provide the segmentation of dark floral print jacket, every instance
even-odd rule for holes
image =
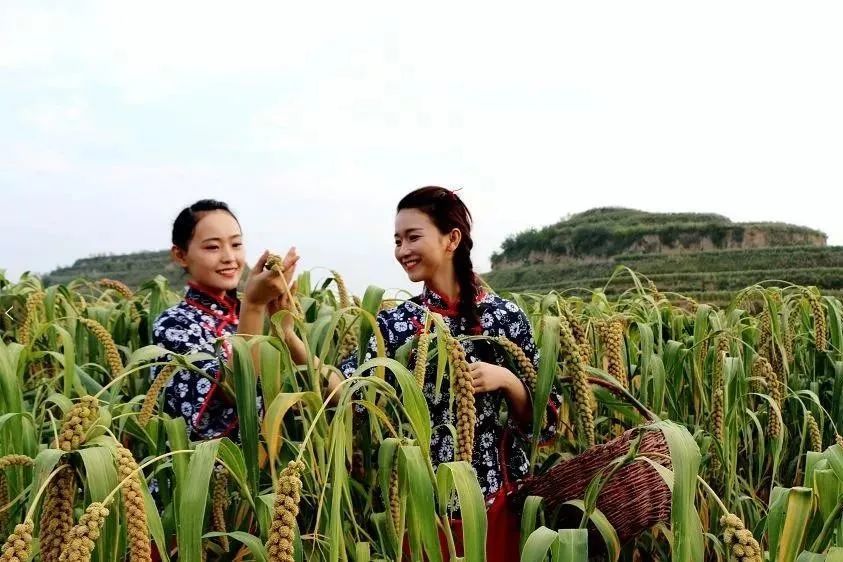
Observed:
[[[183,300],[176,305],[164,311],[153,324],[153,342],[177,354],[204,353],[216,355],[215,344],[217,339],[236,333],[238,324],[239,302],[233,292],[221,298],[210,294],[197,285],[190,283]],[[177,370],[165,388],[165,412],[172,416],[182,416],[187,423],[192,440],[202,440],[225,436],[236,438],[237,417],[235,405],[224,397],[217,384],[222,374],[220,360],[227,361],[231,353],[230,341],[223,339],[221,346],[221,358],[197,361],[195,365],[209,375],[213,381],[187,369]],[[161,368],[153,368],[152,379],[156,377]]]
[[[467,328],[467,320],[459,316],[456,303],[449,303],[447,299],[426,287],[424,292],[392,309],[381,311],[376,319],[384,340],[386,355],[392,358],[399,347],[422,331],[427,310],[439,313],[453,335],[483,335],[495,337],[504,336],[518,345],[537,369],[539,355],[526,314],[514,303],[495,295],[484,293],[478,296],[477,303],[481,331],[470,332]],[[503,391],[475,394],[476,418],[473,464],[482,491],[486,497],[497,492],[506,481],[514,481],[524,476],[529,470],[528,451],[530,435],[519,429],[513,421],[503,422],[500,409],[505,399]],[[455,447],[452,433],[446,424],[455,424],[455,418],[451,406],[450,385],[447,372],[438,393],[436,389],[436,365],[434,360],[427,367],[423,392],[429,406],[433,431],[431,442],[431,455],[434,465],[454,460]],[[510,368],[505,355],[499,346],[490,342],[463,340],[468,362],[483,361]],[[541,433],[542,441],[554,436],[561,396],[552,393],[547,406],[546,424]],[[356,351],[342,362],[340,368],[344,376],[351,376],[359,366]],[[369,341],[365,356],[367,360],[376,356],[376,344],[373,336]],[[387,378],[394,384],[393,376]]]

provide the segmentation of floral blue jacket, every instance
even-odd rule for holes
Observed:
[[[153,342],[172,352],[180,354],[205,353],[216,355],[214,344],[218,338],[236,333],[238,324],[239,302],[233,293],[220,298],[210,294],[197,285],[190,283],[182,301],[164,311],[153,324]],[[221,345],[222,358],[199,361],[194,364],[209,375],[213,380],[184,369],[178,370],[170,380],[165,389],[165,412],[173,416],[182,416],[187,423],[192,440],[202,440],[225,436],[237,438],[233,433],[237,425],[236,409],[233,403],[224,397],[217,384],[221,376],[220,359],[227,362],[231,353],[230,343],[226,338]],[[153,381],[160,370],[160,366],[152,369]]]
[[[478,296],[477,303],[481,332],[467,330],[467,320],[459,316],[456,303],[449,303],[446,298],[426,287],[422,294],[406,301],[394,308],[380,312],[377,317],[378,326],[383,337],[387,356],[393,357],[398,348],[422,331],[427,310],[439,313],[453,335],[483,335],[495,337],[504,336],[518,345],[537,369],[539,355],[526,314],[514,303],[495,295],[483,293]],[[487,496],[496,493],[506,481],[510,482],[522,477],[530,470],[527,452],[530,437],[512,422],[503,423],[501,407],[506,402],[502,391],[475,394],[476,418],[473,464],[482,492]],[[434,360],[427,367],[423,392],[429,407],[433,432],[431,442],[431,455],[434,465],[454,460],[455,447],[452,433],[446,424],[455,424],[455,417],[451,407],[451,391],[447,371],[438,394],[436,390],[436,365]],[[468,362],[483,361],[511,368],[502,349],[492,342],[463,340]],[[550,439],[555,433],[561,396],[552,394],[547,406],[546,422],[541,433],[542,440]],[[354,352],[342,362],[340,368],[344,376],[351,376],[358,368],[358,353]],[[376,357],[375,337],[368,342],[365,359]]]

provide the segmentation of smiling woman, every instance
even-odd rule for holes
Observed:
[[[427,403],[432,431],[430,454],[433,467],[456,460],[470,462],[486,501],[488,530],[486,548],[488,562],[518,560],[519,520],[508,499],[517,482],[529,472],[528,448],[534,432],[543,443],[555,435],[561,396],[553,392],[546,400],[543,426],[533,427],[532,385],[527,373],[538,368],[538,350],[527,314],[513,302],[482,289],[472,263],[471,213],[456,193],[443,187],[429,186],[414,190],[399,201],[395,214],[394,255],[412,282],[424,282],[423,293],[378,313],[376,320],[388,357],[395,358],[399,348],[414,339],[433,337],[444,339],[450,358],[461,367],[445,376],[446,382],[438,383],[437,361],[427,361],[426,352],[415,351],[410,362]],[[300,364],[317,361],[297,335],[288,329],[284,336],[294,360]],[[500,343],[503,339],[522,356],[527,367],[513,372]],[[340,362],[339,371],[346,377],[353,376],[359,367],[360,350],[355,350]],[[375,335],[365,343],[364,359],[369,360],[378,355]],[[333,391],[342,381],[339,374],[331,372],[328,387]],[[442,317],[441,330],[427,321],[432,312]],[[385,377],[393,386],[398,384],[390,372]],[[455,528],[462,525],[460,517],[453,517]]]
[[[153,326],[153,342],[175,353],[215,353],[215,340],[235,333],[252,335],[261,333],[265,314],[274,312],[286,297],[284,289],[292,280],[298,258],[293,247],[289,250],[284,260],[286,283],[276,271],[263,270],[269,253],[265,251],[249,275],[241,302],[236,291],[245,263],[245,251],[241,226],[233,213],[225,203],[213,200],[200,200],[180,212],[173,225],[171,253],[174,261],[186,271],[190,279],[184,300],[160,314]],[[170,376],[165,392],[165,410],[168,414],[184,417],[193,439],[208,439],[226,435],[236,438],[235,429],[237,425],[235,405],[216,391],[222,372],[219,361],[230,361],[231,353],[229,343],[224,339],[220,357],[196,363],[208,376],[185,370],[166,373],[157,368],[153,370],[153,379],[159,376]]]

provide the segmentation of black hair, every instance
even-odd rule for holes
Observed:
[[[454,252],[453,261],[455,274],[460,291],[458,310],[461,316],[467,319],[469,329],[476,329],[479,325],[479,318],[475,304],[480,290],[479,280],[474,272],[471,256],[473,241],[471,237],[472,216],[463,201],[451,190],[436,186],[427,186],[415,190],[402,198],[397,207],[397,211],[404,209],[415,209],[427,214],[441,234],[447,234],[456,228],[461,232],[461,240]]]
[[[237,218],[226,203],[212,199],[202,199],[183,209],[176,218],[173,224],[172,233],[172,244],[186,252],[188,246],[194,234],[196,225],[206,213],[214,211],[224,211],[230,214],[237,222]]]

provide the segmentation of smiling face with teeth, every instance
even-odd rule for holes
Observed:
[[[459,243],[460,231],[456,229],[448,233],[441,233],[427,214],[417,209],[402,209],[397,213],[395,221],[395,258],[403,268],[412,282],[423,282],[439,287],[438,279],[452,279],[454,275],[453,262],[453,250]]]
[[[187,270],[192,280],[207,289],[221,295],[238,286],[245,262],[245,252],[242,241],[242,235],[239,223],[230,213],[221,210],[207,212],[199,219],[186,249],[173,245],[172,254],[174,261]]]

